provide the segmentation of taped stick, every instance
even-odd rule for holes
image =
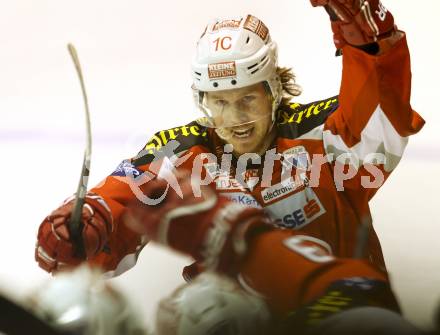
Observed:
[[[88,180],[90,172],[91,157],[92,147],[91,126],[88,102],[82,71],[77,52],[74,46],[70,42],[67,46],[68,50],[75,67],[80,83],[85,109],[86,135],[86,144],[80,178],[77,189],[74,205],[69,223],[69,230],[76,249],[75,251],[78,257],[84,258],[85,256],[84,246],[82,236],[82,232],[83,226],[81,218],[82,216],[82,209],[85,201],[85,197],[87,190]]]

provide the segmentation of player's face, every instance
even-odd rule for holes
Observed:
[[[267,149],[268,135],[268,131],[272,123],[271,114],[271,102],[263,83],[259,83],[254,85],[242,88],[212,92],[207,92],[207,104],[210,109],[214,111],[213,116],[214,122],[225,141],[233,145],[234,152],[239,155],[244,153],[251,152],[261,153]]]

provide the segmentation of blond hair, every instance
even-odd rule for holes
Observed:
[[[282,104],[287,104],[293,97],[298,96],[302,93],[302,89],[300,85],[296,84],[296,77],[292,69],[293,68],[281,67],[277,67],[276,71],[281,80],[282,88]]]

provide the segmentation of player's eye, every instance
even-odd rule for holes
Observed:
[[[257,98],[253,95],[247,95],[245,96],[241,99],[244,104],[248,104],[255,100]]]
[[[220,107],[224,107],[226,106],[228,102],[226,100],[222,99],[216,99],[215,102],[214,102],[217,107],[222,108]]]

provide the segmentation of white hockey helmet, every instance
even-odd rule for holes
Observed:
[[[193,88],[194,98],[197,107],[207,116],[198,121],[204,125],[212,127],[224,127],[237,126],[233,124],[213,124],[213,112],[206,104],[204,100],[205,92],[221,91],[245,87],[264,82],[266,90],[271,94],[272,114],[272,120],[281,101],[282,95],[282,87],[280,79],[277,73],[277,45],[271,39],[268,29],[264,23],[253,15],[232,19],[216,20],[208,24],[198,42],[196,53],[192,63]]]
[[[53,327],[63,333],[82,335],[147,335],[148,333],[136,312],[122,294],[101,278],[102,273],[85,265],[72,271],[60,272],[55,277],[38,288],[29,296],[28,300],[30,307],[34,313]]]
[[[269,321],[269,313],[266,304],[262,298],[244,291],[238,283],[228,278],[213,273],[202,273],[193,281],[178,288],[168,297],[162,300],[159,304],[156,317],[156,335],[163,335],[223,335],[266,334],[265,330]]]

